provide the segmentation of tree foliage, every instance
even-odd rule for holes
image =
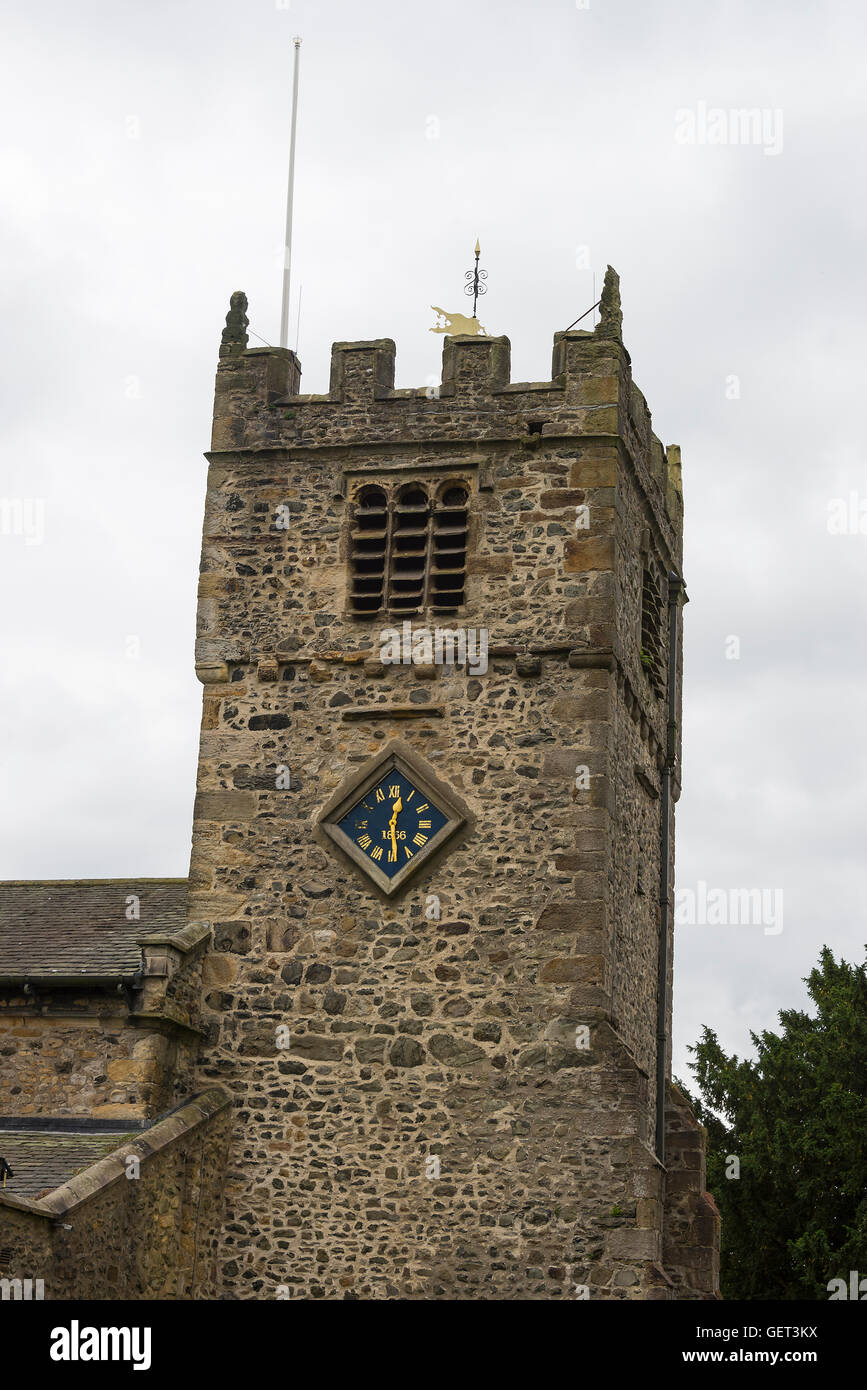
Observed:
[[[714,1032],[705,1026],[690,1064],[702,1096],[689,1098],[708,1132],[708,1185],[722,1214],[721,1292],[726,1299],[827,1299],[830,1279],[847,1277],[854,1268],[867,1277],[867,974],[864,967],[836,961],[830,949],[823,946],[819,963],[806,980],[816,1015],[794,1009],[780,1012],[780,1030],[750,1034],[758,1055],[753,1061],[725,1055]],[[740,1177],[727,1176],[734,1170],[731,1155],[740,1159]]]

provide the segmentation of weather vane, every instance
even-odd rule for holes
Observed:
[[[465,273],[464,293],[473,296],[473,313],[472,317],[446,311],[438,306],[431,306],[443,322],[436,325],[429,331],[457,335],[476,335],[487,336],[486,331],[479,322],[476,316],[478,297],[487,293],[487,271],[479,269],[480,245],[477,238],[475,249],[475,267]]]
[[[487,272],[479,269],[480,247],[478,238],[475,247],[475,265],[473,269],[467,271],[465,275],[465,294],[472,294],[474,299],[473,310],[473,317],[476,318],[477,303],[479,295],[484,295],[488,291],[485,282],[487,278]]]

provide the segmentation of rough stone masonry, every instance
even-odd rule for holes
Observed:
[[[220,349],[202,550],[196,665],[204,693],[188,902],[189,929],[208,928],[196,1088],[226,1091],[235,1106],[214,1277],[222,1298],[664,1299],[717,1297],[719,1220],[704,1187],[704,1134],[671,1081],[657,1097],[657,1050],[669,1075],[671,947],[661,854],[673,854],[673,804],[679,789],[680,641],[669,651],[666,613],[682,602],[682,502],[679,450],[659,443],[622,342],[618,278],[609,268],[596,330],[556,333],[550,382],[511,383],[507,337],[446,337],[440,388],[395,390],[392,341],[335,343],[328,395],[300,395],[300,365],[290,350],[247,347],[245,296],[234,294]],[[322,809],[388,748],[403,747],[466,807],[466,827],[390,899],[321,830]],[[404,562],[405,585],[385,579],[379,602],[357,599],[354,578],[387,565],[398,578],[394,534],[427,506],[422,532],[448,497],[465,498],[465,533],[441,582]],[[483,675],[456,664],[386,665],[379,658],[380,631],[405,621],[412,583],[422,585],[412,626],[486,629],[491,657]],[[665,1109],[664,1163],[654,1139],[659,1105]],[[676,708],[670,721],[666,695],[671,661]],[[388,516],[370,538],[371,505]]]

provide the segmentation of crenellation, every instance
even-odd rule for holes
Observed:
[[[442,380],[439,397],[454,397],[458,406],[464,398],[476,398],[490,396],[499,389],[509,385],[511,344],[508,337],[487,337],[449,336],[444,339],[442,363]]]
[[[629,450],[629,465],[640,473],[662,533],[668,532],[666,508],[677,521],[676,493],[659,475],[658,445],[654,445],[646,402],[632,382],[628,354],[619,342],[580,330],[555,334],[551,383],[510,383],[508,338],[445,337],[441,386],[404,391],[393,390],[395,346],[391,340],[333,344],[330,391],[326,397],[297,395],[300,367],[293,353],[274,349],[253,349],[220,364],[215,422],[214,452],[240,447],[260,452],[278,448],[367,452],[372,469],[378,466],[385,449],[399,455],[409,445],[439,451],[458,442],[504,453],[521,437],[536,445],[536,435],[526,433],[534,421],[548,447],[564,439],[609,439],[616,448]],[[350,410],[351,430],[335,414],[335,407]],[[296,394],[280,386],[291,374]],[[271,371],[262,366],[270,355],[277,354]],[[370,412],[369,419],[354,418],[353,410]],[[249,360],[253,374],[238,369]]]
[[[382,339],[366,342],[337,342],[332,345],[330,384],[328,401],[341,404],[366,403],[386,398],[393,393],[396,347],[391,339]]]
[[[668,513],[677,531],[679,522],[682,527],[683,507],[681,453],[680,446],[670,445],[666,450],[666,461],[667,467],[665,496]]]

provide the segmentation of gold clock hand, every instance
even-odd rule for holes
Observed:
[[[402,808],[401,798],[399,796],[393,804],[392,815],[389,824],[393,853],[396,859],[397,854],[396,833],[396,826],[398,814]]]

